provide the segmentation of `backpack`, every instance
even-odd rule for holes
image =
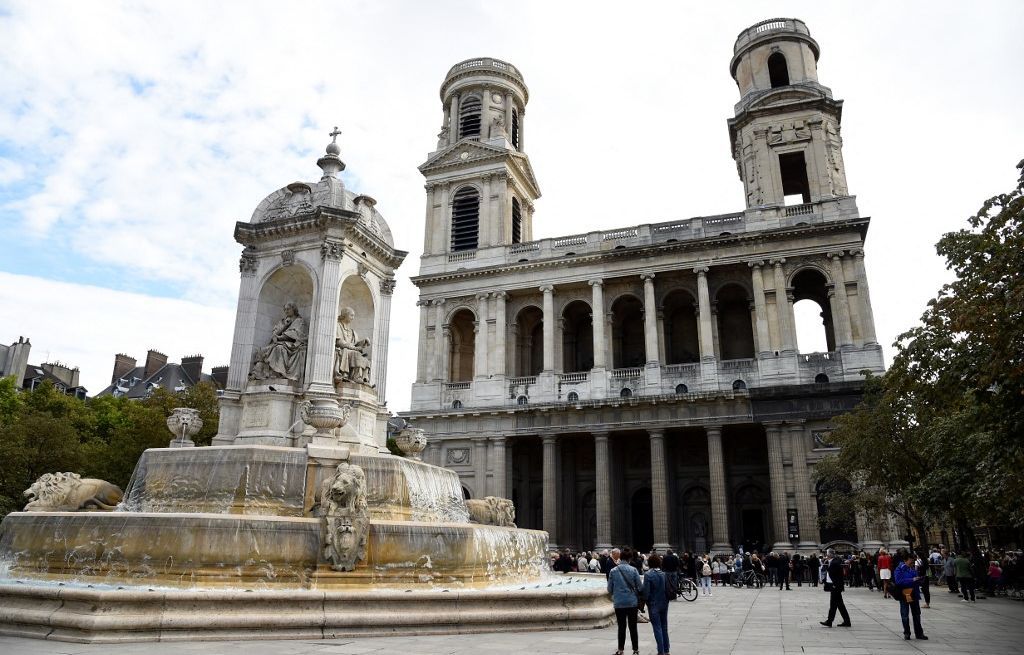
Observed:
[[[702,569],[702,576],[709,576],[713,573],[712,572],[711,568],[707,562],[704,562]]]
[[[662,573],[665,580],[665,597],[667,601],[671,602],[676,600],[678,596],[678,587],[673,576]]]

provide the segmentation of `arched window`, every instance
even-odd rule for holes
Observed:
[[[512,202],[512,235],[511,244],[520,243],[522,240],[522,218],[521,205],[517,198],[513,197]]]
[[[750,304],[746,290],[736,284],[730,284],[721,288],[716,295],[718,314],[719,346],[721,359],[728,360],[754,358],[754,344]]]
[[[459,400],[457,399],[452,402],[452,408],[455,409],[460,409],[463,407],[463,403]]]
[[[735,391],[747,390],[747,386],[743,380],[737,378],[732,384],[732,389]]]
[[[623,388],[620,392],[620,397],[623,398],[628,398],[632,396],[632,391],[630,388],[626,387],[627,388]]]
[[[667,364],[676,364],[699,362],[699,346],[697,312],[695,303],[691,295],[687,291],[678,290],[669,294],[664,301],[664,335]]]
[[[643,366],[646,360],[643,311],[643,303],[633,295],[625,295],[615,300],[612,305],[613,367],[617,368],[638,367]]]
[[[449,361],[449,382],[467,382],[472,380],[474,375],[475,331],[475,317],[469,310],[461,309],[451,319],[449,325],[450,342]]]
[[[680,395],[688,393],[688,388],[686,384],[678,384],[675,388],[675,393]]]
[[[517,398],[517,404],[520,405],[527,405],[528,403],[528,397],[524,395],[522,395]]]
[[[578,402],[579,400],[579,396],[577,392],[570,392],[567,396],[567,402],[574,403]]]
[[[513,147],[519,148],[519,116],[517,108],[512,108],[512,117],[511,134]]]
[[[459,110],[459,138],[476,137],[480,137],[481,117],[481,100],[475,96],[471,96],[466,98],[461,102]]]
[[[827,375],[823,373],[820,373],[815,376],[814,382],[817,384],[829,384],[829,379]]]
[[[769,56],[767,63],[771,86],[773,88],[789,85],[789,78],[787,62],[785,56],[780,52],[776,52]]]
[[[566,306],[562,314],[563,356],[563,371],[567,373],[587,371],[593,369],[593,339],[591,309],[584,301],[577,300],[570,303]]]
[[[457,191],[453,199],[452,212],[451,239],[451,250],[456,251],[476,249],[478,245],[479,225],[479,210],[480,200],[478,192],[472,187],[463,187]]]
[[[794,294],[794,314],[796,338],[799,352],[803,353],[822,352],[832,352],[835,348],[835,338],[831,306],[828,296],[829,287],[825,278],[817,269],[807,268],[798,272],[792,279]]]
[[[540,308],[531,305],[520,310],[515,321],[515,349],[513,370],[516,376],[522,377],[539,375],[543,368],[543,313]]]

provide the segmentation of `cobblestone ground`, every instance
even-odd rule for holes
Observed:
[[[819,589],[804,586],[791,591],[715,588],[711,597],[700,597],[693,603],[678,601],[670,609],[670,640],[675,655],[787,655],[792,654],[827,655],[925,654],[934,655],[1017,655],[1024,652],[1024,603],[1001,598],[964,603],[941,587],[934,587],[931,609],[922,609],[924,627],[930,641],[904,641],[897,603],[863,589],[849,589],[845,596],[854,627],[825,629],[818,623],[827,613],[828,595]],[[7,655],[80,654],[125,655],[139,653],[146,655],[411,655],[525,653],[580,655],[608,655],[615,650],[615,626],[599,630],[480,634],[470,635],[247,642],[205,642],[107,645],[84,645],[0,637],[0,653]],[[657,653],[649,624],[640,624],[640,654]]]

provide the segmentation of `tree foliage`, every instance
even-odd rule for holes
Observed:
[[[882,378],[867,382],[864,400],[855,411],[837,419],[832,439],[842,449],[836,457],[818,464],[816,475],[829,484],[847,480],[854,490],[832,505],[836,515],[823,517],[824,523],[839,520],[838,512],[856,507],[875,520],[889,512],[902,517],[921,534],[927,525],[938,519],[952,519],[969,542],[971,524],[1024,526],[1024,360],[1024,161],[1020,162],[1017,188],[987,200],[965,229],[945,234],[936,245],[956,279],[942,287],[928,305],[917,326],[898,336],[893,364]]]
[[[44,384],[29,392],[18,391],[11,378],[0,379],[0,515],[20,509],[26,503],[22,494],[42,473],[62,471],[78,472],[85,477],[97,477],[126,488],[139,456],[147,448],[166,447],[171,439],[165,420],[175,407],[192,407],[199,410],[205,426],[194,439],[198,445],[208,445],[219,427],[216,390],[209,383],[202,383],[178,394],[157,388],[146,400],[138,401],[108,396],[82,400],[59,393],[51,384]]]

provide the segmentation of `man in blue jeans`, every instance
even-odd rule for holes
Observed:
[[[669,601],[666,597],[666,587],[667,575],[661,570],[662,559],[658,554],[653,554],[648,557],[649,571],[643,575],[643,594],[647,604],[651,624],[656,642],[658,655],[664,655],[669,653],[669,642],[667,618],[668,605]]]

